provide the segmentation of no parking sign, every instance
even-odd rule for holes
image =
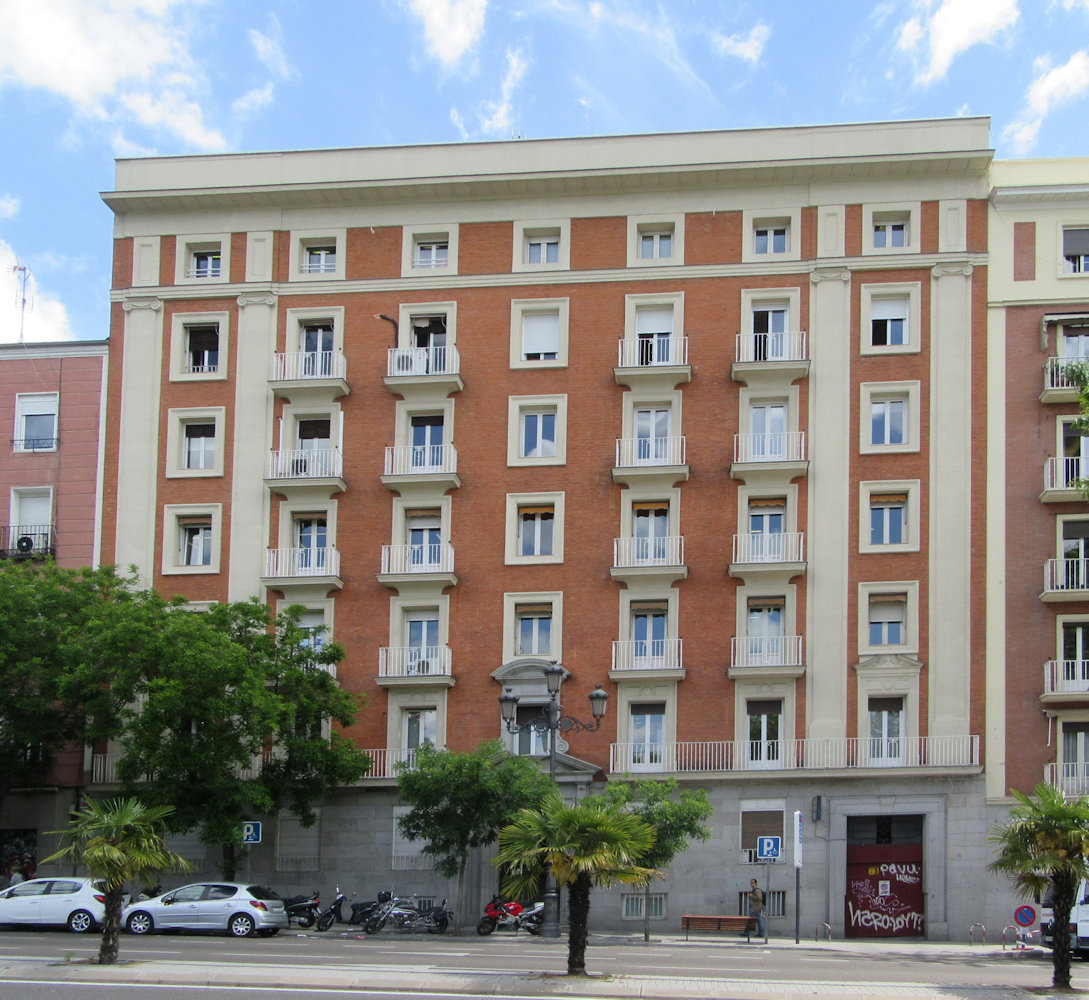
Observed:
[[[1015,910],[1014,919],[1017,925],[1023,927],[1027,927],[1031,926],[1036,922],[1037,914],[1035,908],[1030,905],[1026,904],[1019,907]]]

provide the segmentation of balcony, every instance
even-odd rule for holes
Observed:
[[[979,736],[966,735],[950,737],[903,737],[891,739],[850,738],[766,741],[722,741],[655,743],[613,743],[610,750],[610,774],[633,771],[729,773],[821,771],[826,770],[875,771],[889,768],[956,769],[979,768]]]
[[[683,647],[681,638],[667,639],[614,640],[612,648],[612,661],[610,678],[614,679],[636,679],[636,675],[643,678],[652,671],[657,679],[683,679],[685,672],[683,666]]]
[[[387,349],[387,372],[384,381],[389,390],[407,399],[420,400],[433,395],[437,399],[445,398],[452,392],[460,391],[465,387],[460,375],[460,354],[454,345],[426,347],[400,347]]]
[[[15,453],[31,453],[55,451],[59,445],[59,437],[26,437],[9,440]]]
[[[684,336],[663,335],[636,339],[620,339],[618,347],[618,362],[614,372],[615,381],[630,388],[673,390],[679,383],[691,381],[691,369],[688,359],[688,338]]]
[[[379,664],[378,685],[386,687],[406,685],[450,686],[454,684],[451,668],[451,652],[448,645],[425,647],[380,647],[379,652]]]
[[[326,497],[346,489],[343,477],[343,457],[339,449],[330,447],[318,449],[283,449],[270,451],[266,479],[269,488],[291,499],[301,498],[307,495],[318,495]]]
[[[371,758],[371,770],[364,776],[364,780],[371,779],[396,779],[398,765],[404,764],[410,769],[414,766],[415,750],[411,749],[377,748],[363,751]]]
[[[1045,403],[1057,403],[1076,402],[1079,397],[1079,391],[1077,385],[1066,375],[1065,367],[1073,362],[1089,360],[1085,359],[1061,357],[1051,357],[1046,360],[1044,371],[1044,384],[1039,399]]]
[[[385,472],[381,478],[384,484],[403,495],[407,492],[420,493],[431,493],[437,490],[441,493],[461,485],[461,481],[457,473],[457,452],[452,444],[432,445],[387,446],[385,450]]]
[[[340,553],[334,546],[322,547],[303,547],[267,549],[265,572],[262,578],[263,585],[271,589],[291,592],[292,597],[303,598],[302,590],[325,596],[332,589],[340,589],[344,586],[340,576]]]
[[[292,399],[329,399],[346,395],[350,392],[346,377],[346,357],[342,351],[276,353],[270,384],[275,394]]]
[[[749,484],[763,484],[784,483],[807,472],[805,431],[784,431],[774,433],[734,434],[734,455],[730,475]]]
[[[116,784],[120,782],[117,772],[118,765],[123,757],[120,753],[92,754],[92,784]],[[237,772],[237,776],[243,780],[251,780],[259,777],[263,767],[273,759],[274,751],[266,749],[254,756],[251,764]],[[154,780],[155,774],[148,773],[140,780],[149,782]]]
[[[388,545],[382,546],[381,569],[377,579],[384,585],[397,589],[402,593],[409,588],[434,591],[437,584],[439,590],[457,584],[458,580],[454,572],[454,548],[448,543],[414,545],[410,544]]]
[[[1069,797],[1081,797],[1089,795],[1089,763],[1074,762],[1061,764],[1055,763],[1044,765],[1044,781],[1058,787]]]
[[[747,583],[758,578],[762,581],[778,580],[785,584],[789,579],[805,572],[806,566],[804,559],[804,532],[785,532],[779,533],[758,532],[734,534],[732,559],[729,569],[729,575],[744,578]]]
[[[663,586],[687,577],[687,567],[684,562],[684,536],[663,536],[658,537],[630,537],[614,539],[614,557],[611,575],[613,579],[627,582],[637,577],[658,577]]]
[[[616,444],[616,463],[612,473],[614,481],[630,486],[635,482],[646,484],[660,479],[663,485],[669,485],[688,480],[689,469],[686,463],[686,440],[683,436],[644,438],[640,437],[618,438]]]
[[[797,379],[808,375],[810,364],[808,356],[807,335],[805,331],[794,332],[737,334],[735,338],[735,358],[731,368],[731,378],[751,386],[766,386],[789,384]]]
[[[1082,500],[1084,496],[1080,490],[1081,483],[1089,477],[1089,460],[1078,456],[1071,457],[1053,457],[1046,460],[1044,470],[1044,487],[1039,499],[1044,502],[1066,502]]]
[[[1044,587],[1040,599],[1045,602],[1089,601],[1089,559],[1083,558],[1067,559],[1057,558],[1047,560],[1044,569]]]
[[[1089,660],[1052,660],[1044,664],[1044,679],[1043,700],[1068,700],[1075,696],[1089,695]],[[1086,700],[1078,696],[1077,701]]]
[[[803,636],[734,636],[731,641],[731,664],[727,675],[732,678],[745,677],[796,677],[804,674]]]
[[[23,559],[33,559],[50,557],[56,555],[55,530],[53,525],[35,525],[18,524],[14,525],[0,526],[0,558]]]

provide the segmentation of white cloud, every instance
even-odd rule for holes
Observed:
[[[484,21],[488,0],[409,0],[410,11],[423,22],[428,51],[449,68],[459,62],[463,55],[473,48],[483,33]]]
[[[0,195],[0,219],[8,219],[14,217],[18,212],[20,205],[20,200],[17,196],[7,193]]]
[[[523,78],[529,66],[521,51],[508,48],[506,52],[507,68],[501,86],[501,99],[497,102],[485,102],[489,113],[481,121],[481,131],[492,135],[507,132],[512,122],[512,103],[513,93]]]
[[[248,37],[259,60],[273,74],[282,79],[287,79],[294,75],[295,71],[288,61],[282,47],[283,32],[279,21],[275,16],[270,14],[269,19],[270,32],[266,34],[253,29],[249,30]]]
[[[1025,106],[1016,119],[1003,130],[1003,137],[1009,139],[1015,151],[1020,154],[1027,153],[1035,143],[1041,126],[1045,118],[1058,107],[1080,97],[1089,90],[1089,48],[1077,52],[1064,64],[1053,67],[1049,56],[1040,57],[1036,62],[1037,76],[1027,89]]]
[[[66,308],[63,303],[40,292],[33,273],[29,273],[26,283],[26,304],[25,311],[20,308],[23,295],[23,272],[14,270],[20,264],[13,249],[0,240],[0,342],[19,342],[21,328],[24,342],[41,342],[77,339],[70,327]]]
[[[27,3],[22,0],[0,0],[0,87],[17,86],[43,90],[66,99],[85,120],[107,122],[114,132],[135,125],[164,131],[201,149],[221,149],[225,143],[219,133],[204,123],[201,100],[203,74],[195,70],[185,16],[194,5],[183,0],[49,0],[45,3]]]
[[[712,36],[712,45],[720,54],[735,56],[754,64],[759,61],[771,33],[770,27],[763,23],[757,23],[746,36],[738,34],[726,36],[716,32]]]
[[[896,46],[901,51],[920,58],[923,64],[914,77],[917,83],[928,84],[945,76],[956,56],[977,44],[991,41],[1000,33],[1014,27],[1019,17],[1018,0],[915,0],[920,13],[902,24]]]
[[[465,126],[463,118],[456,108],[451,108],[450,113],[450,118],[455,127],[458,131],[462,140],[467,141],[471,138]]]
[[[275,88],[272,81],[268,81],[264,87],[251,90],[233,101],[231,107],[232,111],[236,116],[243,117],[253,114],[272,103]]]

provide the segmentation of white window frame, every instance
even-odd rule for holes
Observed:
[[[620,915],[622,920],[643,920],[647,897],[647,893],[641,892],[634,893],[621,893],[621,900]],[[650,914],[649,919],[653,921],[664,920],[668,918],[668,892],[650,892],[649,897]]]
[[[345,266],[347,254],[347,230],[343,228],[329,228],[325,229],[314,229],[292,230],[290,234],[289,269],[288,278],[289,282],[303,282],[343,280],[345,276]],[[336,261],[334,271],[305,272],[304,267],[309,247],[332,245],[335,249]]]
[[[437,278],[444,278],[458,273],[458,223],[436,223],[407,226],[402,228],[402,276],[422,278],[429,276]],[[417,267],[415,263],[417,243],[440,242],[444,240],[447,244],[448,250],[446,267]]]
[[[284,352],[288,354],[302,353],[302,333],[306,326],[326,323],[332,326],[333,334],[333,354],[343,352],[345,307],[341,306],[290,308],[285,311],[284,329],[285,333]]]
[[[516,220],[513,224],[513,243],[512,272],[516,273],[566,270],[570,269],[570,219],[541,219],[539,220]],[[532,239],[555,236],[558,244],[558,258],[556,262],[529,263],[529,244]]]
[[[163,506],[161,569],[162,575],[207,575],[220,573],[222,517],[222,504],[216,503],[201,504],[169,504]],[[201,566],[183,565],[180,560],[180,540],[183,521],[207,519],[211,527],[211,555],[209,564]]]
[[[768,263],[784,261],[797,261],[801,259],[801,244],[800,235],[801,205],[770,208],[743,209],[742,263]],[[764,253],[756,253],[755,236],[757,228],[768,228],[773,226],[780,228],[785,225],[787,229],[785,251],[777,253],[771,251]]]
[[[505,538],[505,565],[546,564],[558,564],[564,562],[564,541],[565,495],[564,491],[534,493],[514,493],[506,495]],[[553,552],[547,555],[520,555],[520,509],[525,507],[548,506],[553,506]]]
[[[858,599],[857,610],[859,655],[906,654],[917,654],[919,649],[918,581],[902,580],[878,582],[859,582],[858,587]],[[904,622],[904,641],[899,644],[871,644],[869,640],[870,610],[871,602],[878,602],[885,598],[903,600],[905,609]]]
[[[568,361],[569,300],[565,298],[540,298],[538,299],[516,299],[511,301],[510,352],[509,363],[512,369],[551,368],[566,368]],[[523,339],[523,321],[525,316],[533,313],[553,313],[557,315],[558,332],[557,355],[556,359],[536,360],[528,360],[523,357],[522,343]]]
[[[15,397],[15,416],[13,436],[14,443],[13,450],[17,453],[31,453],[54,452],[59,448],[59,392],[44,392],[42,393],[17,393]],[[29,437],[26,433],[26,421],[27,417],[53,415],[53,434],[46,438]],[[50,447],[27,447],[25,442],[29,440],[40,441],[52,440]]]
[[[624,341],[638,341],[637,318],[639,310],[650,308],[671,308],[673,315],[672,336],[674,340],[685,335],[684,292],[669,292],[658,294],[629,294],[625,296],[625,314]]]
[[[627,220],[627,267],[634,268],[684,266],[685,232],[685,213],[660,213],[654,214],[628,215]],[[672,237],[670,257],[660,257],[644,258],[640,256],[641,248],[641,239],[644,234],[669,232]]]
[[[860,383],[859,453],[863,454],[919,452],[920,446],[920,418],[921,382],[912,380],[905,381]],[[905,421],[906,441],[901,444],[872,443],[871,437],[872,403],[885,400],[905,400],[907,412]]]
[[[398,346],[402,348],[412,347],[412,322],[414,317],[436,316],[441,315],[445,316],[447,348],[457,345],[457,301],[445,301],[400,303],[398,311],[398,329],[397,334]]]
[[[167,457],[165,472],[166,478],[204,478],[224,475],[225,427],[226,407],[195,407],[191,408],[172,408],[167,411]],[[191,424],[200,424],[213,423],[215,427],[215,461],[210,468],[192,469],[185,466],[185,427]]]
[[[52,536],[52,529],[56,519],[56,513],[54,505],[54,489],[50,486],[34,486],[32,487],[15,487],[10,490],[8,524],[10,529],[20,529],[19,534],[24,533],[24,529],[32,527],[48,527],[50,541]],[[27,520],[22,513],[22,505],[26,500],[48,499],[50,513],[44,522]],[[14,543],[9,540],[9,545]]]
[[[867,256],[881,256],[920,253],[921,202],[917,201],[883,203],[864,203],[862,207],[862,255]],[[901,247],[879,247],[874,244],[875,224],[902,222],[906,225],[905,244]]]
[[[509,592],[503,594],[503,663],[519,658],[517,651],[518,629],[518,608],[530,605],[550,605],[552,610],[550,642],[551,648],[549,658],[562,662],[563,616],[563,591],[540,591],[538,592]]]
[[[920,551],[920,507],[921,489],[920,480],[910,480],[863,481],[859,483],[859,553],[882,553]],[[904,510],[904,541],[900,543],[874,544],[870,543],[870,523],[871,495],[884,493],[905,493],[907,498]]]
[[[231,233],[226,233],[178,235],[176,244],[175,285],[194,285],[225,284],[229,282],[231,259]],[[221,257],[219,275],[199,277],[190,275],[193,253],[217,251]]]
[[[508,396],[508,422],[507,465],[512,467],[523,466],[549,466],[566,464],[566,433],[568,398],[566,394],[533,396]],[[526,413],[552,411],[555,415],[555,456],[525,456],[521,455],[523,418]]]
[[[169,378],[171,382],[206,381],[222,381],[228,378],[228,354],[230,323],[230,313],[224,312],[194,312],[174,313],[171,318],[171,325]],[[213,326],[218,327],[218,356],[217,367],[214,372],[187,372],[189,355],[188,346],[189,328]]]
[[[1067,230],[1089,230],[1089,221],[1078,223],[1069,221],[1057,226],[1058,241],[1057,258],[1059,265],[1059,272],[1058,276],[1062,279],[1076,279],[1089,277],[1089,258],[1083,255],[1082,266],[1081,270],[1074,270],[1072,264],[1066,260],[1064,241],[1064,235]]]
[[[860,304],[860,354],[865,355],[881,355],[903,353],[919,353],[922,348],[921,291],[919,282],[890,282],[861,285]],[[906,327],[907,343],[902,345],[884,345],[876,346],[872,344],[872,304],[875,299],[886,299],[907,300],[908,314]]]

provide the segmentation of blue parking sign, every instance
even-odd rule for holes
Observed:
[[[758,837],[757,850],[757,859],[762,861],[767,860],[776,860],[780,857],[781,851],[781,837],[775,836],[763,836]]]
[[[261,843],[261,826],[261,822],[247,821],[242,824],[242,843],[247,844],[256,844]]]

